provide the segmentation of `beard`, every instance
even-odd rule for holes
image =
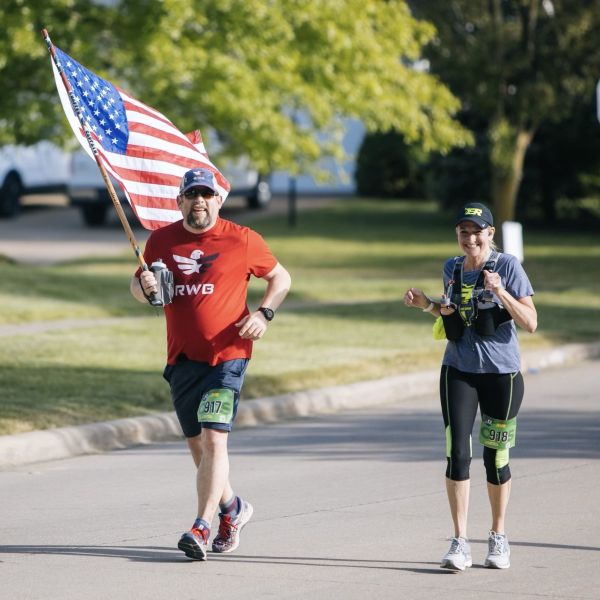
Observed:
[[[205,211],[196,216],[193,211],[190,211],[187,216],[186,221],[188,225],[192,228],[200,230],[207,228],[211,223],[211,217],[208,211]]]

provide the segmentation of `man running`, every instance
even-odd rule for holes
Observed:
[[[165,307],[168,353],[164,376],[169,383],[175,410],[197,469],[198,514],[191,528],[181,536],[178,546],[188,557],[197,560],[206,560],[212,520],[218,507],[220,524],[212,543],[212,552],[230,552],[238,548],[240,531],[252,516],[253,506],[235,494],[229,481],[228,436],[235,418],[246,368],[252,352],[252,343],[263,336],[277,309],[289,291],[291,280],[289,273],[275,258],[260,235],[250,229],[223,219],[218,215],[223,202],[212,172],[206,169],[191,169],[182,178],[177,202],[184,219],[152,232],[144,252],[148,264],[161,259],[174,276],[174,301]],[[138,269],[131,281],[131,293],[141,303],[158,290],[155,274]],[[251,313],[246,305],[248,282],[251,275],[266,280],[266,289],[259,307]]]

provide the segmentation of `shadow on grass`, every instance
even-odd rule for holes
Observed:
[[[300,267],[310,269],[318,276],[318,270],[334,269],[330,277],[343,276],[355,277],[357,286],[372,273],[381,278],[415,280],[415,285],[424,277],[441,279],[442,262],[458,251],[450,213],[439,211],[433,203],[398,201],[364,200],[350,198],[306,214],[295,229],[286,227],[284,217],[280,216],[258,222],[254,226],[267,237],[277,238],[285,256],[285,242],[299,240],[304,249],[303,240],[310,238],[311,243],[297,256],[290,257],[289,268]],[[58,267],[28,268],[0,263],[0,275],[3,281],[3,294],[77,302],[84,305],[100,307],[112,315],[126,315],[139,314],[139,306],[129,298],[128,281],[136,266],[132,256],[124,254],[115,258],[83,259]],[[597,257],[585,252],[562,255],[558,237],[536,234],[526,238],[529,247],[548,246],[548,256],[526,257],[526,269],[536,290],[563,291],[575,286],[589,290],[590,294],[599,294]],[[114,274],[69,272],[79,266],[112,266],[119,270],[128,266],[127,272]],[[594,237],[583,235],[565,236],[569,246],[585,248],[594,243]],[[330,251],[332,245],[312,248],[318,239],[329,242],[347,241],[353,244],[350,250]],[[403,244],[412,244],[411,255],[406,254]]]
[[[0,366],[0,423],[23,423],[30,429],[40,429],[76,425],[155,413],[172,410],[168,385],[162,378],[160,370],[150,371],[123,369],[109,369],[60,366]],[[10,425],[0,426],[1,435],[13,432],[1,430]]]
[[[140,305],[131,296],[129,290],[129,281],[130,275],[120,274],[111,275],[95,273],[86,274],[79,271],[70,272],[68,267],[54,267],[26,268],[16,265],[0,265],[0,277],[2,277],[2,293],[9,297],[16,296],[80,304],[100,308],[111,316],[140,315]],[[136,266],[132,263],[131,274],[135,271]],[[107,264],[106,261],[97,261],[97,264]],[[95,260],[84,264],[95,264]]]
[[[442,235],[446,234],[451,242],[454,238],[452,218],[445,214],[439,212],[433,204],[390,200],[388,201],[349,198],[305,214],[305,219],[301,214],[296,227],[281,230],[282,217],[258,221],[252,226],[266,236],[284,234],[287,238],[296,239],[306,237],[323,237],[335,240],[361,241],[365,243],[393,241],[420,242],[424,240],[424,231],[427,239],[446,239]]]
[[[538,318],[538,331],[554,341],[560,343],[579,341],[598,341],[600,337],[600,308],[590,307],[565,307],[549,305],[541,301],[536,303]]]
[[[292,313],[313,317],[330,317],[365,323],[408,323],[413,324],[422,323],[427,329],[427,336],[434,321],[427,315],[423,315],[417,310],[406,307],[399,296],[398,300],[365,302],[359,302],[352,304],[318,304],[313,302],[304,306],[295,304]],[[536,306],[538,314],[538,331],[557,343],[562,343],[576,341],[597,341],[600,337],[600,308],[588,307],[566,307],[550,305],[543,302],[537,302]]]
[[[99,308],[113,316],[144,316],[143,307],[130,297],[128,277],[120,275],[81,274],[49,269],[42,273],[10,265],[0,266],[0,275],[3,279],[3,293],[9,296],[21,296],[82,304]],[[414,285],[418,286],[424,274],[430,278],[441,272],[441,262],[425,258],[384,259],[373,256],[365,256],[353,261],[352,270],[371,267],[388,271],[390,280],[414,278]],[[597,310],[593,308],[557,307],[544,308],[541,303],[537,306],[551,317],[556,313],[558,322],[562,322],[565,316],[570,319],[575,315],[576,320],[586,321],[588,325],[597,321]],[[553,284],[537,285],[530,271],[530,277],[537,291],[558,291],[570,289],[568,283],[552,278]],[[367,303],[334,308],[341,315],[350,317],[354,314],[365,314],[368,318]],[[590,297],[598,295],[597,281],[588,279],[576,279],[578,289],[589,287]],[[297,291],[292,293],[290,300],[313,302],[309,294]],[[584,259],[579,267],[589,274],[597,267],[591,258],[588,265]],[[262,291],[250,290],[249,302],[257,302],[262,296]],[[372,307],[377,311],[377,305],[392,307],[394,302],[374,302]],[[406,287],[398,285],[398,305]],[[332,309],[319,307],[318,312],[330,313]],[[566,261],[562,269],[568,272],[570,263]],[[398,318],[403,319],[401,312],[394,311]],[[326,261],[321,263],[321,268],[328,268]],[[85,261],[84,264],[97,264],[96,261]],[[360,287],[360,276],[355,284]],[[343,265],[337,264],[337,268],[344,269]],[[544,276],[541,281],[549,281]],[[432,294],[436,290],[427,290]]]
[[[579,289],[588,289],[591,296],[597,296],[600,292],[600,270],[597,256],[592,256],[584,252],[580,255],[574,256],[566,256],[554,255],[543,258],[539,257],[534,257],[527,259],[524,265],[535,290],[539,292],[544,291],[555,292],[568,291],[575,287]]]
[[[377,251],[363,252],[359,251],[351,256],[347,255],[314,253],[303,258],[302,268],[315,270],[318,275],[318,269],[339,271],[340,275],[356,277],[356,286],[360,287],[362,279],[367,280],[375,277],[395,280],[399,278],[420,280],[425,277],[431,279],[439,279],[441,288],[441,277],[444,260],[453,255],[450,250],[446,252],[441,252],[436,256],[406,256],[398,254],[398,248],[393,249],[397,252],[392,255],[385,247]]]
[[[338,240],[354,240],[359,239],[366,242],[402,241],[411,243],[446,242],[455,243],[454,222],[454,209],[441,209],[435,203],[421,200],[369,199],[349,197],[314,211],[300,212],[297,226],[282,231],[287,237],[298,238],[317,235]],[[597,231],[587,231],[575,230],[566,226],[550,230],[546,226],[540,227],[529,226],[525,222],[524,227],[527,245],[531,247],[556,246],[553,256],[560,256],[562,243],[567,240],[569,246],[585,249],[597,239]],[[278,235],[282,233],[281,223],[284,217],[273,217],[251,225],[266,235]]]

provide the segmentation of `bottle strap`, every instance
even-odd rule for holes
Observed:
[[[484,286],[484,275],[483,271],[486,270],[491,272],[495,271],[498,258],[498,254],[496,251],[492,251],[485,264],[481,270],[478,276],[473,292],[474,297],[478,297],[482,293]]]
[[[464,260],[464,256],[456,257],[453,267],[453,271],[452,278],[448,283],[446,290],[446,297],[452,302],[454,302],[452,295],[456,293],[460,298],[462,295],[462,267]],[[459,305],[460,301],[456,304]]]

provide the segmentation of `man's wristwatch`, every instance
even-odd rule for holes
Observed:
[[[259,307],[258,310],[262,313],[265,318],[269,322],[273,320],[275,314],[273,310],[269,308],[265,307]]]

